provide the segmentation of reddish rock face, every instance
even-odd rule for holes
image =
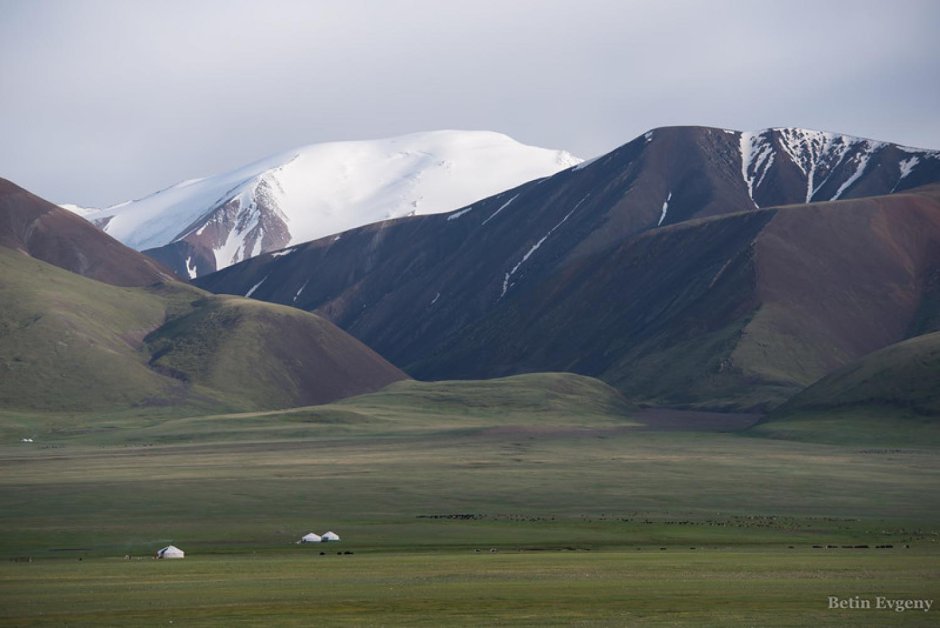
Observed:
[[[121,244],[78,216],[40,198],[4,179],[0,179],[0,245],[18,250],[30,256],[81,275],[119,286],[143,286],[174,279],[174,275],[160,264]]]

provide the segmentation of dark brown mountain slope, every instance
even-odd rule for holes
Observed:
[[[763,210],[696,221],[643,234],[600,256],[583,259],[431,349],[426,359],[406,367],[418,376],[471,377],[479,364],[497,374],[534,370],[569,370],[602,378],[635,398],[659,403],[737,408],[773,406],[838,367],[879,348],[930,329],[923,322],[936,320],[936,303],[929,298],[929,287],[940,266],[940,193],[924,193]]]
[[[119,286],[143,286],[162,281],[176,279],[170,271],[151,259],[123,245],[78,216],[40,198],[4,179],[0,179],[0,245],[17,250],[30,256],[81,275]]]
[[[940,154],[831,134],[779,129],[749,135],[716,129],[679,127],[656,130],[590,163],[524,185],[452,213],[376,224],[254,259],[196,281],[214,292],[245,294],[322,313],[418,377],[478,377],[534,370],[570,370],[603,377],[639,398],[687,404],[750,407],[773,405],[845,361],[897,340],[936,319],[930,308],[910,302],[936,303],[936,269],[930,253],[937,191],[908,185],[940,180]],[[767,203],[804,203],[807,198],[814,202],[778,211],[759,209]],[[861,201],[874,191],[884,195],[875,201]],[[835,303],[820,301],[819,294],[834,295]],[[773,359],[759,357],[765,344]]]
[[[427,273],[409,274],[409,264],[417,266],[429,255],[445,256],[447,245],[393,258],[357,279],[355,267],[369,263],[373,243],[419,235],[428,219],[399,222],[344,234],[340,241],[320,241],[283,257],[296,265],[275,265],[268,276],[252,277],[253,285],[278,284],[280,272],[295,273],[309,282],[299,293],[336,290],[320,311],[350,323],[350,331],[396,356],[408,371],[421,378],[476,378],[539,370],[567,370],[600,377],[636,398],[662,403],[742,408],[774,405],[837,367],[878,348],[928,329],[937,319],[930,291],[940,265],[940,203],[936,187],[916,193],[761,210],[690,221],[633,236],[607,251],[577,258],[543,279],[508,288],[509,299],[473,291],[474,267],[437,269],[448,283],[427,285]],[[345,273],[313,275],[302,261],[315,256],[346,269]],[[400,279],[383,291],[369,281],[375,276],[398,272]],[[222,274],[264,265],[263,256]]]

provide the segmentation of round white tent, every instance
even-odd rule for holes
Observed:
[[[157,558],[162,559],[180,559],[184,558],[185,554],[182,550],[172,545],[170,545],[157,551]]]
[[[335,542],[340,541],[340,536],[330,530],[322,535],[322,540],[324,541]]]
[[[302,543],[320,543],[322,540],[321,536],[311,532],[303,536],[300,541]]]

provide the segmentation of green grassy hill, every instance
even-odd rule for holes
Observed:
[[[616,390],[596,379],[568,373],[539,373],[482,381],[422,382],[407,380],[396,382],[377,392],[354,396],[329,404],[251,412],[214,412],[196,408],[190,415],[180,416],[184,409],[178,407],[172,413],[121,411],[109,413],[103,426],[100,413],[86,413],[73,417],[67,426],[58,426],[54,432],[48,431],[48,417],[42,414],[21,413],[20,420],[0,426],[0,438],[14,439],[31,434],[58,441],[98,446],[252,441],[256,443],[316,438],[383,437],[413,437],[417,434],[455,433],[476,434],[483,430],[614,429],[640,426],[632,417],[635,410]]]
[[[913,443],[940,443],[940,332],[933,332],[901,342],[872,353],[822,379],[794,397],[753,428],[754,433],[768,436],[832,442]]]
[[[406,376],[370,349],[321,317],[292,308],[242,298],[203,295],[190,310],[170,320],[145,338],[145,345],[151,355],[151,365],[159,371],[220,393],[227,402],[241,408],[256,409],[293,407],[327,402],[381,388]]]
[[[168,400],[185,396],[184,387],[177,381],[160,375],[147,366],[147,356],[139,350],[144,337],[162,324],[172,303],[199,296],[199,291],[179,285],[172,294],[161,294],[145,289],[122,288],[88,279],[29,257],[11,249],[0,246],[0,408],[8,410],[89,410],[146,405],[149,400]]]
[[[232,297],[217,297],[175,281],[142,288],[124,288],[102,283],[61,269],[0,246],[0,408],[6,415],[27,414],[38,411],[79,415],[92,411],[110,414],[136,410],[142,415],[279,408],[331,401],[349,395],[372,391],[404,377],[402,373],[368,348],[319,317],[298,310]]]
[[[527,423],[591,423],[600,418],[607,419],[626,416],[633,410],[618,391],[597,379],[569,373],[536,373],[489,380],[462,380],[434,382],[404,381],[396,383],[376,393],[354,397],[337,403],[334,407],[383,416],[400,414],[407,417],[435,416],[484,418],[488,423],[511,423],[518,420]]]

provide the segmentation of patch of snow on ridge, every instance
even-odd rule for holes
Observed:
[[[813,182],[817,160],[817,153],[818,143],[812,140],[816,139],[799,129],[781,129],[782,147],[792,161],[806,177],[806,195],[805,202],[809,203],[812,195]]]
[[[500,213],[504,209],[510,205],[521,193],[515,195],[503,204],[492,214],[481,223],[481,227],[486,224]]]
[[[258,234],[254,241],[254,244],[252,248],[251,253],[246,255],[245,259],[259,255],[262,251],[263,234]]]
[[[188,256],[185,261],[186,270],[188,275],[190,279],[194,279],[198,276],[197,269],[195,265],[191,266],[191,261],[192,257]]]
[[[872,154],[872,145],[865,139],[866,147],[866,151],[855,155],[854,159],[857,163],[857,167],[854,173],[847,179],[841,185],[830,200],[838,200],[843,192],[849,188],[853,183],[861,177],[864,172],[868,162]]]
[[[763,133],[754,133],[746,132],[741,134],[739,142],[739,148],[741,159],[742,180],[746,183],[749,196],[756,208],[760,207],[754,198],[754,194],[773,164],[774,158],[773,145]]]
[[[904,160],[899,163],[900,171],[900,176],[899,181],[907,177],[912,171],[914,167],[918,164],[920,160],[917,156],[913,156],[908,159]]]
[[[805,202],[809,203],[828,180],[850,151],[857,147],[863,147],[867,155],[884,146],[884,143],[839,134],[796,128],[773,129],[779,134],[781,146],[793,162],[806,177],[806,195]],[[821,183],[815,184],[819,172],[826,173]],[[830,200],[835,200],[847,186],[844,182],[837,195]],[[868,156],[863,158],[856,156],[855,161],[862,160],[862,164],[867,163]],[[862,171],[856,171],[859,177]]]
[[[663,204],[660,218],[656,226],[661,226],[667,215],[668,205],[672,194],[670,190]]]
[[[296,293],[291,301],[296,302],[298,298],[302,293],[308,284],[309,282],[309,278],[300,288]]]
[[[901,151],[911,154],[916,154],[925,157],[940,159],[940,151],[936,150],[918,148],[914,147],[899,145],[894,145]]]
[[[269,276],[265,276],[262,280],[253,286],[245,295],[246,298],[250,298],[255,291],[265,282],[268,277]]]
[[[455,220],[459,218],[472,210],[474,206],[471,206],[452,214],[447,217],[447,221]]]
[[[236,226],[227,233],[225,242],[212,250],[216,261],[216,269],[220,270],[228,266],[251,257],[246,247],[248,237],[255,228],[259,226],[261,215],[250,189],[242,189],[239,194],[226,204],[234,207],[239,217]],[[256,234],[257,239],[261,238],[260,234]]]
[[[291,254],[297,250],[297,247],[294,247],[286,249],[280,251],[276,251],[271,254],[271,258],[275,258]]]
[[[567,220],[590,195],[587,195],[578,202],[571,211],[570,211],[553,227],[538,241],[524,255],[520,261],[516,263],[514,267],[508,272],[505,275],[502,287],[501,298],[505,295],[511,285],[510,282],[511,277],[516,273],[523,263],[527,261],[553,233],[567,221]]]
[[[815,200],[836,200],[864,174],[867,165],[873,155],[889,145],[884,142],[835,133],[798,128],[772,128],[759,131],[742,133],[740,137],[740,151],[742,163],[742,178],[748,187],[748,193],[752,199],[773,165],[776,154],[780,153],[782,159],[789,160],[805,178],[805,202],[809,203]],[[835,187],[838,183],[838,189],[831,199],[818,198],[823,187]],[[924,156],[926,152],[897,147],[902,150]],[[847,180],[839,180],[847,170],[853,173]]]

